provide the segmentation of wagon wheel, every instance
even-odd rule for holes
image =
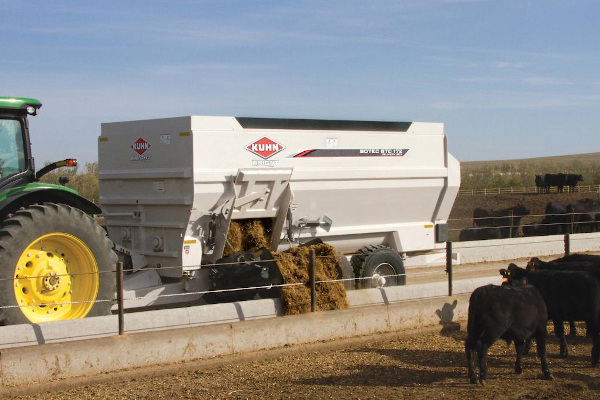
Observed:
[[[397,286],[406,284],[406,276],[402,258],[393,250],[386,246],[368,246],[359,250],[357,254],[353,255],[351,261],[355,274],[362,278],[359,285],[363,288],[377,287],[379,283],[367,278],[372,278],[376,275],[384,277],[385,281],[384,286]]]

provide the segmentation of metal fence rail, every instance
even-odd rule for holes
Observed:
[[[458,195],[485,195],[508,194],[524,194],[539,193],[540,188],[533,186],[528,187],[504,187],[494,188],[472,189],[459,189]],[[581,193],[600,193],[600,184],[598,185],[579,185],[576,187],[574,192]],[[549,193],[558,193],[557,187],[549,188]],[[564,193],[568,193],[568,187],[565,187]]]

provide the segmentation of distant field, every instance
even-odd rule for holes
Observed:
[[[508,160],[476,161],[461,162],[461,190],[516,187],[528,187],[535,186],[535,176],[550,173],[562,173],[581,174],[584,179],[581,185],[600,185],[600,152],[583,154]]]
[[[467,161],[461,162],[462,168],[469,169],[474,169],[497,166],[499,167],[506,164],[511,164],[518,165],[522,163],[526,163],[535,166],[543,167],[553,165],[568,165],[580,163],[586,165],[591,165],[600,163],[600,152],[590,153],[572,155],[555,156],[523,159],[503,160],[481,161]]]

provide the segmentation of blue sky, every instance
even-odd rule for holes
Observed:
[[[0,95],[34,97],[42,101],[43,109],[31,122],[33,150],[39,167],[45,162],[75,156],[82,164],[97,161],[97,140],[102,122],[191,115],[211,115],[444,122],[451,152],[461,161],[510,159],[594,152],[600,152],[600,62],[600,2],[579,0],[489,1],[484,0],[262,1],[40,1],[18,2],[1,0],[0,26],[2,61],[0,72]]]

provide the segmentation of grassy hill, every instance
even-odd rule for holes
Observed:
[[[535,186],[535,175],[550,173],[567,173],[582,174],[584,179],[582,184],[589,185],[600,184],[600,152],[583,154],[507,160],[461,162],[461,189],[477,189],[501,187],[526,187]]]
[[[523,162],[526,162],[532,165],[544,166],[556,164],[563,165],[569,165],[573,163],[580,163],[585,165],[594,164],[598,164],[600,161],[600,152],[590,153],[571,155],[553,156],[523,159],[503,160],[481,161],[467,161],[461,162],[461,166],[468,168],[480,168],[489,165],[502,165],[506,163],[515,164],[519,164]]]

